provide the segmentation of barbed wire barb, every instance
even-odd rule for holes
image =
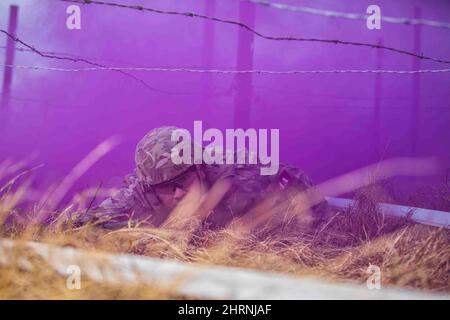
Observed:
[[[353,73],[357,74],[370,73],[395,74],[410,74],[433,73],[446,73],[450,72],[450,69],[434,69],[412,70],[373,70],[369,69],[365,70],[361,69],[345,69],[323,70],[294,70],[282,71],[257,69],[247,70],[235,70],[213,69],[202,69],[180,68],[145,67],[101,67],[79,68],[62,68],[38,66],[12,65],[0,64],[2,67],[32,70],[40,70],[62,72],[82,72],[105,71],[119,71],[164,72],[202,73],[231,74],[261,74],[284,75],[307,74],[344,74]]]
[[[337,18],[343,18],[353,20],[366,20],[369,15],[328,10],[314,8],[303,6],[292,5],[281,3],[273,2],[265,0],[239,0],[244,2],[248,2],[275,9],[296,12],[311,14],[328,17]],[[390,23],[406,25],[424,25],[432,27],[437,27],[446,28],[450,29],[450,23],[446,22],[437,21],[424,19],[414,19],[403,17],[391,17],[382,15],[380,18],[383,21]]]
[[[82,4],[91,4],[108,6],[134,10],[150,12],[159,14],[176,15],[209,20],[226,24],[235,25],[248,31],[263,39],[277,41],[311,42],[346,45],[365,47],[376,49],[381,49],[397,53],[414,57],[419,59],[432,61],[439,63],[450,64],[450,60],[440,59],[392,47],[377,44],[373,44],[360,42],[348,41],[333,39],[307,38],[288,36],[272,36],[266,35],[247,25],[239,21],[231,20],[208,16],[191,12],[172,11],[156,9],[139,5],[128,5],[120,3],[92,0],[60,0],[58,1]]]
[[[20,50],[27,50],[31,52],[35,53],[42,57],[47,58],[59,60],[63,60],[70,61],[75,63],[82,62],[93,66],[102,68],[106,68],[107,66],[93,62],[82,57],[78,56],[72,55],[72,57],[66,56],[62,56],[52,53],[47,53],[43,51],[37,49],[33,46],[12,35],[7,31],[3,29],[0,29],[0,32],[26,48]],[[152,91],[160,92],[170,94],[170,93],[154,88],[149,85],[143,80],[139,78],[132,74],[127,73],[122,70],[115,70],[118,72],[141,83],[143,85],[148,89]]]

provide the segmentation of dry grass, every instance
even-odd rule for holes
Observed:
[[[167,288],[155,286],[133,285],[127,286],[96,282],[84,277],[81,278],[82,288],[79,290],[68,290],[66,286],[66,278],[59,275],[41,259],[40,261],[34,261],[33,264],[39,266],[39,269],[34,271],[27,271],[14,265],[0,268],[0,298],[3,299],[101,299],[182,299],[187,298],[178,294]]]
[[[38,206],[29,207],[26,211],[31,218],[26,228],[10,222],[0,228],[0,237],[21,240],[30,240],[89,249],[135,254],[182,261],[240,267],[287,273],[294,275],[313,275],[332,280],[364,283],[369,275],[365,272],[371,263],[381,268],[383,286],[394,286],[444,292],[450,292],[450,234],[448,230],[412,224],[403,219],[385,217],[378,209],[377,201],[387,196],[379,189],[370,188],[358,192],[356,205],[343,211],[335,210],[328,220],[314,229],[303,229],[293,225],[283,226],[283,230],[275,229],[261,231],[252,235],[240,236],[230,230],[213,231],[203,230],[188,237],[181,231],[146,228],[132,228],[113,231],[108,231],[89,226],[73,229],[62,223],[56,223],[45,227],[35,219],[39,214]],[[0,267],[0,298],[93,299],[126,299],[131,298],[154,299],[181,298],[168,288],[133,286],[126,287],[95,283],[83,278],[83,290],[66,290],[66,278],[58,275],[42,260],[30,256],[37,267],[30,271],[16,263]],[[30,187],[22,176],[17,179],[7,180],[0,189],[0,222],[12,214],[25,215],[19,209]],[[16,174],[18,169],[9,164],[0,166],[0,178]],[[74,203],[66,212],[79,210],[78,204]],[[26,251],[16,251],[16,256],[31,255]],[[443,199],[449,199],[446,192]]]

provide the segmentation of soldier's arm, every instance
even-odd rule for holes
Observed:
[[[125,185],[113,195],[102,202],[98,206],[88,210],[84,213],[76,220],[77,224],[84,224],[89,222],[107,228],[114,228],[126,227],[130,222],[132,223],[136,220],[135,217],[143,215],[141,214],[145,209],[145,205],[142,200],[142,193],[137,182],[132,176],[128,176],[125,180]]]

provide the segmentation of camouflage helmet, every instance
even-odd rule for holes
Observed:
[[[150,185],[154,185],[166,182],[176,177],[185,172],[193,166],[192,164],[173,164],[171,157],[171,150],[178,142],[173,142],[171,139],[173,131],[179,129],[179,128],[172,126],[166,126],[164,127],[156,128],[147,133],[139,142],[137,145],[135,156],[136,169],[136,173],[139,180]]]

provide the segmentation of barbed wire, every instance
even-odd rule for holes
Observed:
[[[116,59],[109,59],[93,57],[89,57],[68,53],[64,52],[52,51],[46,51],[40,50],[40,52],[50,55],[61,55],[69,57],[73,57],[83,59],[96,60],[100,61],[122,63],[126,64],[127,62]],[[157,88],[148,85],[148,89],[155,92],[164,94],[169,95],[194,95],[199,93],[194,92],[176,91],[170,90],[170,91]],[[34,53],[34,51],[30,49],[24,48],[14,48],[14,50],[19,52]],[[0,49],[5,49],[7,46],[0,46]],[[219,94],[223,94],[223,92],[219,92]],[[127,76],[132,76],[128,74]]]
[[[450,72],[450,69],[435,69],[413,70],[373,70],[347,69],[325,70],[295,70],[281,71],[257,69],[249,70],[235,70],[213,69],[202,69],[180,68],[145,67],[101,67],[79,68],[63,68],[39,66],[14,65],[0,64],[2,67],[23,69],[32,70],[39,70],[63,72],[81,72],[104,71],[117,71],[164,72],[202,73],[231,74],[260,74],[283,75],[308,74],[342,74],[353,73],[357,74],[370,73],[395,74],[412,74],[435,73],[446,73]]]
[[[273,2],[265,0],[240,0],[244,2],[248,2],[272,8],[282,10],[305,13],[329,17],[338,18],[342,18],[354,20],[366,20],[370,15],[351,13],[334,11],[314,8],[302,6],[297,6],[280,3]],[[407,25],[424,25],[433,27],[450,28],[450,23],[438,21],[423,19],[414,19],[403,17],[391,17],[382,15],[380,18],[383,21],[391,23]]]
[[[65,52],[54,51],[38,50],[42,53],[50,55],[55,55],[85,59],[93,60],[104,61],[119,63],[130,63],[114,59],[107,59],[94,57],[86,56],[79,55]],[[30,49],[25,48],[21,48],[15,47],[14,50],[20,52],[30,53],[34,53],[34,51]],[[0,49],[5,49],[8,47],[4,46],[0,46]]]
[[[68,56],[77,57],[81,57],[81,56],[70,54],[61,53],[57,52],[49,51],[41,51],[42,53],[49,54],[62,54]],[[24,48],[14,48],[15,51],[22,52],[31,52],[33,53],[34,51],[30,49]],[[7,46],[0,46],[0,49],[7,49]]]
[[[376,49],[381,49],[397,53],[414,57],[420,59],[433,61],[439,63],[450,64],[450,60],[440,59],[404,50],[378,44],[373,44],[360,42],[348,41],[333,39],[307,38],[288,36],[272,36],[266,35],[258,31],[242,22],[238,21],[208,16],[191,12],[184,12],[163,10],[146,7],[139,5],[128,5],[120,3],[92,0],[60,0],[58,1],[82,4],[92,4],[136,10],[169,15],[178,15],[188,17],[204,19],[231,25],[235,25],[248,31],[259,37],[267,40],[282,41],[307,42],[311,42],[346,45],[365,47]]]
[[[19,49],[24,50],[28,50],[41,56],[41,57],[53,59],[60,60],[70,61],[75,63],[82,62],[96,67],[103,68],[107,66],[93,62],[85,58],[73,55],[72,57],[67,56],[63,56],[52,53],[46,53],[23,41],[17,37],[12,35],[7,31],[3,29],[0,29],[0,33],[4,34],[9,38],[18,43],[27,49],[21,48]],[[171,94],[170,92],[164,92],[166,91],[154,88],[147,84],[144,80],[140,79],[134,75],[127,73],[121,69],[116,71],[120,73],[139,82],[148,89],[152,91],[164,93]]]

